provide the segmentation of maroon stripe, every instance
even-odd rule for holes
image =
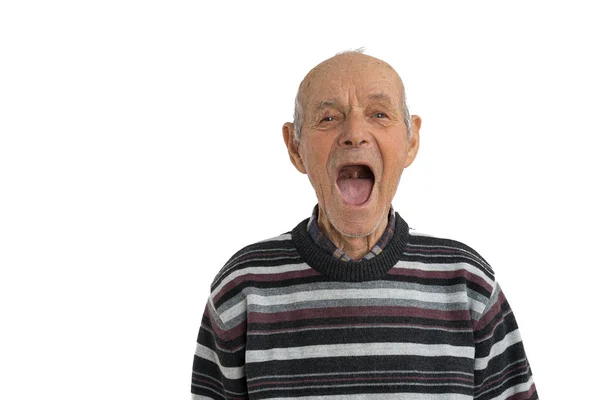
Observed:
[[[449,321],[464,320],[470,320],[470,314],[468,310],[445,311],[441,310],[432,310],[415,307],[377,306],[366,306],[364,307],[344,307],[316,308],[274,313],[267,313],[249,312],[248,317],[248,323],[267,323],[324,318],[343,317],[376,316],[399,316],[416,317],[434,319]]]
[[[205,316],[209,317],[211,327],[215,334],[218,338],[224,341],[229,341],[239,337],[247,332],[246,331],[247,325],[245,320],[236,326],[230,329],[226,330],[221,329],[211,313],[208,310],[208,305],[205,311]]]
[[[390,275],[419,277],[425,279],[443,279],[464,278],[478,285],[483,287],[491,293],[493,288],[487,281],[476,275],[471,273],[464,269],[453,271],[427,271],[415,269],[403,268],[394,268],[389,271]]]
[[[234,288],[239,286],[241,282],[246,281],[264,282],[277,281],[281,281],[289,279],[302,278],[319,275],[320,273],[311,268],[305,270],[293,271],[277,274],[251,274],[241,275],[225,285],[213,298],[213,302],[218,302],[220,298]]]
[[[504,294],[501,290],[499,294],[497,300],[487,312],[486,314],[481,316],[481,317],[478,321],[474,321],[474,332],[488,325],[495,317],[498,313],[502,313],[502,305],[506,300]]]

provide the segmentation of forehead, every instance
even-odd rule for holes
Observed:
[[[334,100],[342,104],[352,105],[356,102],[360,104],[373,99],[381,100],[387,97],[396,105],[400,106],[400,101],[403,89],[401,80],[392,67],[380,60],[367,56],[360,55],[351,57],[341,57],[328,60],[314,68],[307,76],[304,82],[304,97],[310,106],[325,100]]]

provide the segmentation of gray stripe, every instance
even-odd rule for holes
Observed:
[[[314,290],[328,291],[350,289],[391,289],[396,290],[400,289],[418,291],[426,293],[457,293],[465,290],[463,285],[455,285],[447,287],[439,286],[431,286],[399,282],[374,281],[372,282],[362,282],[359,287],[356,283],[344,282],[318,282],[284,287],[266,288],[246,287],[243,292],[238,294],[220,305],[219,312],[224,313],[229,309],[246,300],[247,295],[253,294],[263,296],[293,295],[298,292],[311,292]],[[310,300],[317,300],[315,297]],[[482,300],[486,301],[485,296]]]
[[[478,316],[484,310],[485,304],[473,298],[469,298],[465,290],[450,293],[423,292],[416,290],[392,289],[335,289],[307,290],[300,292],[292,292],[281,295],[264,295],[264,290],[253,288],[249,288],[220,306],[219,312],[223,322],[229,325],[232,320],[248,311],[269,313],[314,308],[372,306],[391,306],[416,307],[448,311],[453,310],[465,310],[472,309]]]
[[[444,303],[424,302],[412,300],[396,299],[350,299],[346,300],[332,299],[334,300],[311,301],[301,302],[292,304],[272,305],[265,306],[252,304],[247,304],[247,311],[252,312],[267,313],[286,312],[324,308],[357,307],[365,307],[365,316],[369,315],[368,307],[415,307],[423,309],[446,311],[453,311],[468,310],[468,303]]]
[[[223,367],[217,355],[213,350],[198,343],[197,342],[196,348],[195,355],[201,358],[212,362],[218,366],[221,372],[226,378],[231,379],[239,379],[245,377],[245,367]]]
[[[262,362],[274,360],[287,360],[317,358],[344,357],[373,356],[408,356],[412,355],[419,356],[435,357],[448,356],[470,358],[474,358],[474,348],[470,346],[456,346],[439,344],[431,345],[412,343],[351,343],[347,344],[343,344],[321,345],[270,349],[266,350],[246,350],[246,362],[251,363]]]
[[[340,282],[331,281],[327,282],[313,282],[291,286],[261,289],[255,288],[248,288],[252,290],[245,293],[272,296],[282,295],[300,292],[352,290],[358,290],[362,291],[369,290],[377,291],[382,290],[396,290],[415,291],[427,293],[445,293],[443,294],[465,292],[465,284],[457,284],[449,286],[437,285],[426,285],[417,283],[400,281],[367,281],[358,283],[352,282]]]

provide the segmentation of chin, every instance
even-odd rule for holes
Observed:
[[[366,237],[374,233],[380,226],[387,214],[385,209],[372,213],[364,212],[368,210],[362,209],[364,210],[347,210],[346,212],[336,213],[334,214],[326,211],[327,217],[334,229],[344,236],[355,238]]]

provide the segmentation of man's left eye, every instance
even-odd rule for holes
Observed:
[[[374,114],[374,117],[379,119],[383,118],[387,118],[387,115],[385,113],[379,112]]]

